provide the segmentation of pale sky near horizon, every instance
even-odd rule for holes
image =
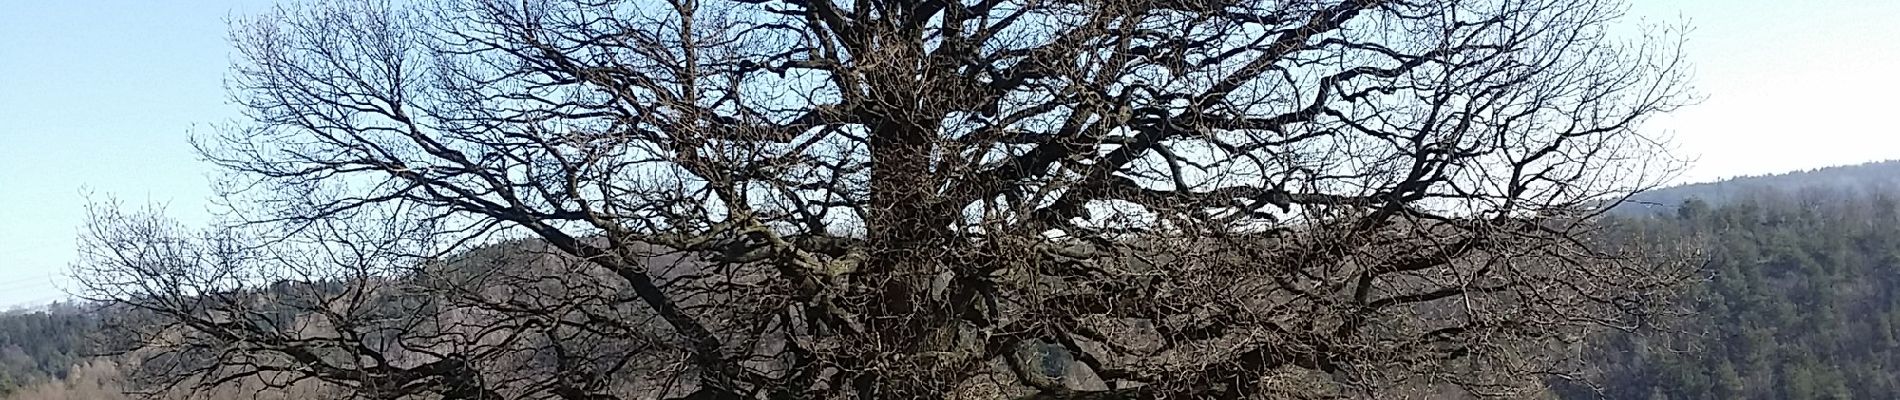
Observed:
[[[186,141],[191,133],[237,116],[221,85],[228,66],[225,19],[267,10],[272,0],[114,1],[90,0],[0,0],[0,307],[61,299],[87,196],[169,204],[168,211],[188,219],[205,215],[209,168],[199,162]],[[1629,21],[1687,22],[1694,27],[1687,48],[1696,72],[1694,84],[1707,101],[1653,121],[1647,129],[1672,135],[1679,154],[1697,161],[1681,180],[1688,182],[1900,158],[1900,129],[1887,122],[1900,102],[1900,1],[1634,0]]]

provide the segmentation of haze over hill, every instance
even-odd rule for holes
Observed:
[[[1893,190],[1893,186],[1900,183],[1900,160],[1888,160],[1860,164],[1825,167],[1765,175],[1733,177],[1712,182],[1694,183],[1665,187],[1636,194],[1618,208],[1618,212],[1626,214],[1645,214],[1659,212],[1673,212],[1683,201],[1694,198],[1716,205],[1724,204],[1739,196],[1767,189],[1795,192],[1811,189]]]

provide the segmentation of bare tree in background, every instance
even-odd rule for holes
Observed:
[[[1633,328],[1686,276],[1679,265],[1592,237],[1594,214],[1673,167],[1639,123],[1688,100],[1674,34],[1616,36],[1622,4],[1612,0],[819,0],[473,1],[334,2],[286,8],[236,24],[233,90],[250,119],[200,143],[205,156],[230,173],[226,193],[239,226],[166,254],[117,251],[167,245],[121,229],[144,217],[98,219],[83,269],[97,295],[150,311],[159,322],[144,351],[180,359],[159,381],[208,387],[243,379],[326,382],[366,398],[1225,398],[1370,395],[1417,387],[1516,397],[1566,372],[1564,350],[1592,328]],[[479,260],[444,256],[507,237],[532,239]],[[283,278],[308,293],[262,298],[239,288]],[[307,325],[242,317],[287,304]]]

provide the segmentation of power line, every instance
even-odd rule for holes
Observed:
[[[55,296],[61,297],[70,295],[60,286],[71,283],[51,276],[27,277],[4,281],[0,281],[0,297],[12,297],[6,295],[36,295],[40,297]]]
[[[28,278],[18,279],[6,281],[0,281],[0,289],[7,289],[27,286],[27,284],[51,284],[53,280],[42,277],[30,277]]]

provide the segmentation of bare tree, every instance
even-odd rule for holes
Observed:
[[[185,375],[202,385],[264,372],[333,382],[375,399],[429,393],[454,398],[1229,398],[1364,395],[1417,387],[1516,396],[1565,370],[1567,347],[1592,328],[1634,328],[1686,275],[1680,265],[1592,237],[1596,212],[1660,178],[1674,165],[1639,124],[1688,100],[1674,31],[1618,36],[1621,3],[1611,0],[813,0],[471,1],[341,1],[286,8],[236,24],[233,92],[250,119],[198,143],[206,157],[230,173],[226,194],[244,235],[230,253],[294,251],[264,263],[197,260],[180,268],[237,274],[233,286],[271,279],[266,264],[323,264],[297,280],[337,282],[357,298],[311,292],[310,312],[404,295],[419,299],[389,319],[339,313],[315,342],[276,338],[285,328],[192,308],[218,290],[165,284],[136,257],[94,257],[102,296],[152,308],[213,357]],[[481,261],[443,261],[470,246],[510,238],[531,239]],[[370,319],[401,326],[383,347],[369,346]],[[236,361],[237,354],[277,354],[294,361]],[[284,302],[226,299],[215,308]],[[387,359],[391,347],[415,354],[409,362]]]

